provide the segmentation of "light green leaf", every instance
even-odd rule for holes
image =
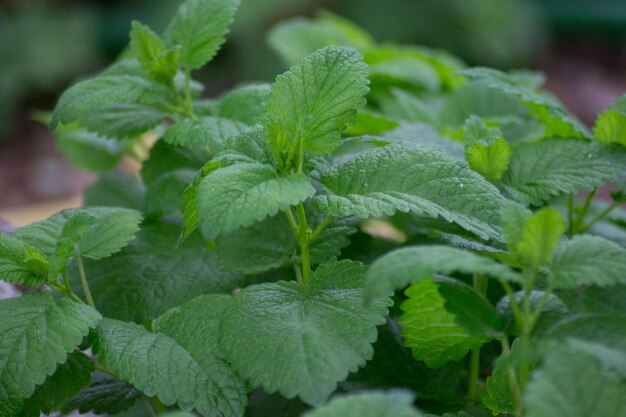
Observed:
[[[319,266],[310,279],[309,284],[302,285],[295,282],[268,283],[250,286],[238,292],[226,308],[222,328],[222,346],[229,361],[240,375],[249,380],[254,387],[260,385],[269,393],[278,392],[286,398],[300,397],[304,402],[315,405],[322,404],[335,389],[337,384],[365,363],[373,354],[372,344],[377,338],[376,326],[384,323],[389,300],[381,297],[367,307],[363,303],[362,285],[365,271],[361,263],[349,261],[330,261]]]
[[[451,361],[456,361],[462,359],[470,349],[477,348],[489,341],[491,337],[472,335],[456,322],[455,315],[444,308],[446,301],[439,292],[439,284],[427,278],[411,285],[405,292],[408,299],[400,305],[403,312],[399,322],[403,328],[401,333],[404,338],[406,346],[412,349],[413,358],[424,362],[429,368],[437,368]]]
[[[128,208],[136,210],[142,210],[145,191],[145,186],[136,176],[119,171],[113,171],[102,176],[99,180],[88,187],[84,194],[84,205],[87,207],[91,206],[118,207]]]
[[[44,284],[46,280],[48,272],[49,264],[47,257],[42,252],[23,242],[10,236],[0,233],[0,280],[15,284],[36,287]]]
[[[626,249],[615,243],[600,237],[588,235],[575,236],[572,240],[563,242],[556,248],[553,259],[549,266],[548,280],[553,288],[575,288],[581,284],[605,286],[621,283],[626,285]]]
[[[519,204],[512,203],[508,203],[503,206],[502,212],[503,232],[508,249],[511,253],[516,254],[517,246],[522,238],[524,227],[533,214],[530,210]]]
[[[75,246],[80,255],[92,259],[101,259],[119,251],[133,238],[139,227],[142,217],[140,213],[130,209],[106,207],[90,207],[82,209],[64,210],[43,221],[19,228],[14,232],[13,236],[51,256],[56,252],[57,242],[61,239],[64,227],[73,216],[80,215],[92,216],[94,220],[89,227],[81,231],[79,240],[75,241]]]
[[[371,49],[364,52],[365,56],[365,61],[368,65],[373,93],[384,91],[390,88],[398,87],[413,90],[439,91],[441,87],[441,81],[439,75],[434,67],[420,54],[408,48],[398,47],[387,47],[383,48]]]
[[[522,276],[512,270],[508,266],[498,263],[490,258],[478,255],[469,251],[446,246],[439,246],[433,245],[408,247],[395,250],[379,258],[373,263],[368,271],[365,282],[365,288],[367,299],[387,294],[428,277],[437,274],[447,275],[457,272],[469,274],[483,274],[508,281],[519,282],[523,280]]]
[[[81,413],[93,412],[97,414],[107,414],[111,415],[116,414],[129,408],[134,404],[136,399],[140,397],[141,393],[128,383],[114,378],[109,375],[99,372],[92,374],[90,386],[80,391],[77,396],[67,403],[63,409],[64,412],[77,410]]]
[[[305,413],[302,417],[422,417],[423,415],[413,406],[414,398],[413,394],[406,391],[398,390],[393,390],[389,391],[368,391],[355,394],[345,395],[334,398],[327,404],[313,411]]]
[[[183,48],[180,56],[181,64],[190,69],[196,69],[200,68],[210,61],[218,51],[224,40],[239,4],[239,0],[185,0],[180,7],[164,33],[164,39],[171,46],[179,45]]]
[[[604,143],[617,143],[626,146],[626,95],[622,95],[619,99],[614,102],[608,109],[598,116],[594,127],[593,136],[594,140]]]
[[[244,403],[240,390],[233,392],[232,387],[226,387],[232,381],[222,373],[227,368],[225,364],[215,362],[206,357],[198,356],[167,335],[159,333],[152,333],[137,324],[108,319],[102,320],[93,336],[93,351],[97,355],[99,362],[122,379],[130,383],[149,397],[156,395],[163,404],[170,406],[176,404],[184,410],[196,409],[203,417],[234,416],[242,416]]]
[[[366,105],[364,97],[368,90],[367,70],[361,55],[354,49],[339,47],[326,47],[306,57],[287,72],[277,77],[268,100],[265,117],[263,123],[273,154],[280,165],[286,169],[295,168],[303,152],[318,155],[329,153],[339,145],[341,136],[340,132],[354,121],[356,110]]]
[[[53,411],[59,410],[64,405],[66,401],[70,400],[80,392],[81,388],[88,386],[91,379],[91,373],[95,370],[94,365],[89,357],[79,351],[75,351],[67,356],[67,361],[57,367],[56,371],[50,376],[46,380],[42,385],[37,386],[33,395],[25,401],[20,412],[17,417],[40,417],[41,413],[49,414]]]
[[[314,201],[317,207],[325,213],[336,215],[354,215],[365,218],[393,214],[397,211],[428,215],[432,217],[440,217],[449,222],[453,222],[485,239],[491,238],[500,240],[500,207],[505,201],[495,187],[450,155],[430,147],[400,143],[364,152],[353,159],[342,163],[321,175],[321,182],[330,194],[317,196]]]
[[[190,236],[181,246],[177,247],[177,241],[180,231],[180,224],[165,222],[143,225],[135,240],[120,252],[108,258],[93,262],[85,260],[84,267],[96,305],[100,311],[108,317],[141,323],[148,319],[153,319],[170,308],[177,306],[200,294],[226,292],[243,284],[243,277],[237,273],[225,273],[218,268],[217,252],[204,249],[204,240],[197,234]],[[74,291],[80,291],[81,286],[76,266],[67,269]]]
[[[148,26],[134,20],[131,24],[132,29],[130,33],[130,46],[140,64],[144,71],[150,75],[156,80],[167,84],[171,82],[178,70],[178,62],[180,54],[180,47],[173,48],[167,50],[163,42],[158,35],[151,30]]]
[[[511,148],[507,141],[503,138],[500,130],[496,128],[490,128],[480,119],[475,116],[471,116],[466,122],[464,126],[464,138],[466,145],[466,159],[471,168],[491,182],[498,181],[507,170],[509,166],[509,161],[511,153]]]
[[[58,239],[54,253],[50,257],[50,267],[48,275],[48,281],[53,282],[64,269],[68,260],[76,255],[80,250],[80,245],[84,235],[88,234],[90,229],[95,225],[96,218],[89,213],[81,210],[78,210],[73,212],[64,224]]]
[[[540,368],[535,372],[526,389],[524,399],[525,415],[529,417],[546,417],[559,416],[578,417],[599,416],[617,416],[626,415],[626,382],[614,373],[603,369],[600,363],[590,355],[571,349],[561,348],[551,351]]]
[[[98,322],[101,317],[99,313],[90,307],[64,298],[55,303],[49,292],[37,292],[0,301],[0,385],[0,417],[14,417],[20,408],[22,401],[32,396],[35,391],[35,386],[44,383],[47,376],[53,374],[58,365],[65,362],[68,354]]]
[[[266,138],[263,128],[259,125],[255,125],[255,126],[236,136],[230,137],[226,143],[226,148],[246,156],[252,160],[265,164],[275,166],[276,162],[273,157]]]
[[[125,149],[125,143],[96,134],[77,127],[71,126],[59,125],[53,133],[55,137],[58,147],[65,159],[71,166],[83,170],[98,172],[106,171],[116,166],[123,156]]]
[[[484,406],[491,410],[494,415],[498,415],[502,413],[515,413],[515,408],[514,397],[511,388],[509,380],[508,366],[504,365],[501,361],[496,361],[494,368],[491,374],[485,381],[485,392],[481,399]],[[518,373],[517,369],[513,368],[513,372],[517,375]]]
[[[511,156],[509,170],[502,176],[502,182],[507,192],[515,199],[525,203],[539,205],[556,195],[583,190],[590,190],[603,184],[606,179],[613,179],[621,175],[626,165],[626,151],[623,147],[606,145],[577,140],[554,139],[535,143],[524,144],[514,149]]]
[[[315,194],[315,190],[304,174],[295,174],[285,177],[279,177],[271,166],[260,164],[255,162],[232,165],[215,170],[202,179],[198,185],[197,198],[197,203],[200,214],[200,224],[204,235],[208,238],[214,238],[221,234],[233,231],[240,227],[249,226],[269,216],[273,216],[278,212],[303,201]]]
[[[261,122],[266,102],[269,96],[271,89],[270,84],[250,84],[235,88],[224,95],[217,100],[210,100],[194,103],[194,110],[197,114],[202,115],[219,117],[237,121],[250,126]]]
[[[166,142],[173,145],[183,146],[192,150],[199,149],[209,150],[214,153],[224,150],[226,139],[239,134],[246,130],[248,126],[238,121],[219,117],[209,116],[203,116],[195,119],[185,119],[170,126],[165,133],[163,139]]]
[[[517,77],[494,69],[477,67],[459,71],[457,74],[467,77],[470,82],[483,86],[501,91],[517,98],[521,104],[527,107],[531,115],[535,116],[545,126],[544,137],[562,137],[585,138],[590,136],[588,129],[565,109],[557,99],[545,92],[539,91],[523,82]]]
[[[544,208],[531,216],[524,224],[520,239],[515,246],[509,248],[512,253],[520,258],[523,263],[533,269],[538,267],[549,261],[563,234],[566,228],[563,218],[560,212],[553,208]]]

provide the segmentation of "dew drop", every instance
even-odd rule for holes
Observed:
[[[459,187],[462,188],[464,187],[464,184],[463,183],[459,183]]]
[[[593,156],[592,152],[591,154],[590,152],[588,155],[587,153],[587,158],[591,159]]]

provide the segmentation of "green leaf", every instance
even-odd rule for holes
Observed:
[[[136,399],[140,397],[141,393],[128,383],[114,378],[101,372],[97,372],[92,375],[90,385],[79,392],[77,396],[67,403],[63,409],[64,412],[77,410],[81,413],[85,413],[90,411],[99,414],[108,414],[112,415],[128,409],[134,404]]]
[[[478,348],[492,338],[470,334],[456,322],[455,315],[444,308],[446,301],[439,292],[439,284],[427,278],[411,285],[405,292],[408,299],[402,303],[401,308],[403,312],[399,322],[403,328],[401,333],[404,338],[406,346],[412,349],[413,358],[424,362],[429,368],[437,368],[451,361],[456,361],[462,359],[470,349]]]
[[[250,126],[261,122],[265,108],[265,104],[269,96],[271,89],[270,84],[251,84],[235,88],[224,95],[216,101],[212,100],[194,103],[194,111],[198,114],[208,116],[213,116],[227,119],[237,121]]]
[[[575,288],[581,284],[605,286],[621,283],[626,285],[626,249],[615,243],[600,237],[588,235],[581,235],[560,244],[555,250],[553,259],[549,266],[548,280],[553,288]]]
[[[359,49],[366,48],[373,45],[373,40],[367,33],[353,23],[343,18],[327,12],[322,12],[313,19],[296,18],[282,22],[272,28],[268,36],[268,44],[280,57],[287,66],[293,66],[301,59],[321,48],[329,46],[349,46]]]
[[[113,171],[102,176],[99,180],[88,187],[84,194],[84,205],[87,207],[91,206],[120,207],[138,210],[142,210],[145,191],[145,187],[141,181],[133,175],[125,173],[121,171]]]
[[[182,214],[184,210],[184,203],[183,194],[186,189],[193,181],[196,175],[196,170],[190,169],[180,169],[165,173],[159,177],[149,186],[145,195],[145,211],[148,215],[177,214]]]
[[[279,178],[271,166],[255,163],[243,163],[217,169],[202,179],[198,185],[197,199],[202,231],[207,238],[214,238],[221,234],[233,231],[240,227],[249,226],[305,200],[315,194],[315,190],[305,175],[301,173]]]
[[[512,254],[516,255],[517,246],[522,238],[524,227],[533,214],[530,210],[519,204],[511,203],[503,205],[502,214],[503,232],[508,249]]]
[[[219,345],[219,335],[223,312],[230,300],[230,295],[204,295],[196,298],[167,312],[153,323],[153,329],[172,338],[192,356],[209,375],[209,392],[219,393],[215,398],[213,406],[224,414],[233,416],[242,415],[246,404],[246,388],[243,382],[226,362],[225,356]]]
[[[356,158],[340,164],[321,175],[321,182],[330,194],[317,196],[314,202],[321,211],[334,215],[354,215],[365,218],[393,214],[397,211],[428,215],[432,217],[440,216],[448,222],[453,222],[485,239],[501,239],[499,227],[500,219],[500,208],[504,201],[497,189],[462,163],[445,153],[430,147],[399,143],[361,153]]]
[[[529,417],[565,416],[572,417],[585,417],[593,415],[602,416],[620,416],[626,414],[626,382],[614,373],[604,370],[598,361],[590,355],[574,350],[561,348],[552,351],[545,360],[543,366],[535,372],[526,389],[524,399],[525,415]]]
[[[357,110],[365,105],[365,96],[368,91],[367,71],[361,55],[354,49],[339,47],[326,47],[304,58],[289,71],[277,77],[268,100],[263,124],[274,156],[281,166],[287,169],[296,168],[303,152],[318,155],[328,154],[339,145],[341,137],[340,131],[353,123]]]
[[[89,385],[91,378],[91,374],[95,369],[93,363],[89,357],[79,351],[75,351],[67,356],[67,361],[57,367],[56,371],[52,375],[48,377],[44,383],[36,388],[32,397],[25,401],[20,412],[17,417],[39,417],[41,413],[49,414],[53,411],[59,410],[65,403],[79,393],[82,388]]]
[[[65,159],[71,166],[83,170],[98,172],[106,171],[116,166],[121,159],[125,151],[125,143],[99,135],[74,126],[59,125],[53,133],[55,137],[58,147]]]
[[[626,150],[619,146],[609,146],[597,143],[575,140],[554,139],[535,143],[524,144],[514,149],[511,156],[509,169],[502,178],[502,182],[507,192],[517,200],[535,205],[539,205],[557,195],[563,193],[576,192],[582,190],[590,190],[603,184],[606,179],[613,179],[621,175],[626,165]]]
[[[360,263],[349,261],[329,261],[316,269],[308,284],[302,285],[295,282],[268,283],[250,286],[238,292],[225,310],[222,328],[222,346],[229,361],[240,375],[250,381],[253,386],[261,385],[268,393],[278,392],[286,398],[300,397],[304,402],[315,405],[322,404],[335,389],[337,384],[361,366],[373,355],[372,343],[377,339],[376,326],[384,323],[389,300],[381,297],[367,307],[363,305],[362,285],[365,269]]]
[[[467,77],[470,82],[483,86],[501,91],[518,99],[520,103],[528,108],[531,115],[537,118],[545,126],[544,137],[562,137],[585,138],[590,136],[588,129],[565,109],[557,99],[545,92],[537,90],[520,81],[518,77],[493,69],[477,67],[460,71],[456,74]]]
[[[83,127],[101,134],[118,138],[122,138],[135,135],[156,125],[166,116],[152,106],[171,99],[171,93],[168,88],[149,79],[133,73],[118,74],[114,72],[102,74],[94,78],[77,83],[63,93],[55,109],[51,123],[53,130],[59,123],[68,124],[76,122]]]
[[[170,145],[165,142],[160,140],[151,148],[149,157],[143,164],[141,171],[141,176],[146,185],[149,185],[162,175],[175,170],[188,168],[198,170],[204,165],[209,158],[208,154],[179,147]]]
[[[143,225],[135,239],[120,252],[108,258],[97,261],[85,260],[84,267],[96,305],[100,311],[108,317],[141,323],[148,319],[153,319],[170,308],[177,306],[200,294],[223,292],[229,291],[243,284],[243,277],[237,273],[225,273],[218,268],[217,252],[204,249],[204,240],[197,234],[193,234],[181,246],[177,247],[177,241],[180,231],[180,224],[164,222]],[[67,268],[69,277],[75,291],[80,291],[81,286],[76,265]]]
[[[224,150],[226,139],[239,134],[246,130],[248,126],[238,121],[219,117],[208,116],[204,116],[193,119],[185,119],[170,126],[164,134],[163,140],[172,145],[183,146],[192,150],[199,149],[209,150],[214,153]]]
[[[142,218],[140,213],[130,209],[106,207],[89,207],[84,209],[74,209],[62,211],[43,221],[19,228],[14,232],[13,236],[51,256],[55,253],[58,241],[62,238],[64,228],[71,218],[75,216],[90,216],[95,219],[90,226],[80,231],[80,238],[75,241],[75,246],[80,255],[92,259],[101,259],[119,251],[133,238],[138,229]],[[66,233],[72,232],[69,229]]]
[[[150,332],[137,324],[123,322],[106,318],[102,320],[93,336],[93,350],[101,364],[115,374],[130,383],[149,397],[156,395],[163,404],[170,406],[176,403],[184,410],[196,409],[203,417],[232,416],[243,416],[243,400],[239,392],[234,393],[226,388],[228,378],[217,372],[225,370],[226,366],[219,367],[207,358],[200,359],[172,338],[164,334]]]
[[[550,260],[554,251],[558,244],[566,228],[563,218],[560,212],[553,208],[545,208],[533,214],[524,224],[519,241],[515,246],[509,248],[512,253],[518,257],[523,263],[531,268],[537,268]]]
[[[515,409],[514,396],[511,390],[509,379],[508,366],[501,361],[496,361],[494,368],[491,374],[485,381],[485,392],[481,399],[484,406],[491,410],[494,415],[498,415],[502,413],[514,413]],[[513,372],[518,375],[517,369],[513,368]]]
[[[264,220],[246,228],[242,228],[219,237],[216,241],[220,266],[226,270],[234,270],[246,273],[257,273],[276,268],[292,260],[297,261],[294,257],[299,246],[293,234],[287,218],[282,212],[275,216]],[[349,236],[357,231],[354,225],[354,219],[333,219],[326,226],[317,239],[310,244],[310,253],[312,265],[319,264],[334,256],[339,256],[342,249],[350,244]],[[314,230],[322,220],[311,211],[307,216],[310,227]]]
[[[48,259],[42,252],[23,242],[10,236],[0,233],[0,279],[13,284],[36,287],[44,284],[47,277],[49,265]]]
[[[398,47],[388,47],[365,51],[365,61],[368,65],[373,92],[385,91],[390,87],[394,88],[397,87],[413,90],[439,91],[441,88],[441,81],[439,75],[434,67],[420,54],[408,48]]]
[[[58,364],[65,362],[68,355],[89,331],[97,324],[101,317],[99,313],[90,307],[64,298],[55,303],[49,292],[35,292],[15,298],[0,301],[0,385],[0,417],[14,417],[19,410],[21,402],[34,394],[36,385],[44,383],[46,377],[53,374]]]
[[[389,391],[368,391],[356,394],[345,395],[334,398],[327,404],[313,411],[303,414],[303,417],[420,417],[424,415],[413,406],[414,399],[414,395],[406,391],[398,390],[393,390]]]
[[[157,82],[170,83],[178,70],[178,62],[180,54],[180,47],[174,48],[167,50],[163,42],[158,35],[151,30],[148,26],[134,20],[131,24],[132,29],[130,33],[130,46],[140,64],[144,71],[154,78]]]
[[[511,152],[511,148],[507,141],[503,138],[500,130],[496,128],[488,128],[483,121],[475,116],[471,116],[464,126],[464,138],[466,145],[466,159],[471,168],[491,182],[499,181],[504,173],[508,170]]]
[[[438,274],[448,275],[457,272],[469,274],[483,274],[508,281],[517,282],[522,282],[523,278],[507,266],[499,263],[490,258],[477,255],[469,251],[446,246],[440,246],[432,245],[401,248],[384,255],[373,263],[367,274],[365,282],[365,288],[367,299],[390,293],[397,289],[403,288],[412,283],[418,282],[424,278]]]
[[[90,229],[95,225],[96,218],[87,212],[79,210],[74,212],[67,219],[59,236],[54,253],[50,257],[50,267],[48,277],[48,282],[53,282],[64,269],[68,260],[78,254],[80,250],[80,245],[84,235],[88,234]]]
[[[594,140],[604,143],[616,143],[626,146],[626,95],[621,95],[608,109],[598,116],[594,127],[593,136]]]
[[[246,156],[252,160],[265,164],[275,166],[276,163],[273,157],[270,149],[263,129],[260,125],[256,125],[240,134],[229,138],[226,143],[226,148]]]
[[[179,45],[183,48],[180,56],[181,64],[188,69],[196,69],[200,68],[210,61],[218,51],[224,40],[239,4],[239,0],[185,0],[180,7],[164,33],[164,40],[171,46]]]

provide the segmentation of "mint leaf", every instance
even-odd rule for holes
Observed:
[[[387,294],[428,277],[437,274],[447,275],[456,272],[471,274],[475,273],[487,275],[508,281],[521,282],[524,278],[505,265],[497,263],[493,259],[475,254],[469,251],[445,246],[432,245],[401,248],[382,256],[373,263],[367,274],[365,282],[365,290],[368,299]]]
[[[190,149],[203,149],[215,153],[223,150],[227,139],[231,137],[239,134],[246,130],[248,126],[240,122],[224,118],[209,116],[204,116],[194,119],[185,119],[170,126],[165,133],[163,140],[168,143],[174,145],[183,146]]]
[[[230,397],[221,390],[223,375],[216,373],[216,367],[205,358],[201,361],[176,341],[165,334],[153,333],[138,325],[105,318],[101,321],[93,335],[93,350],[99,360],[106,368],[131,384],[148,396],[157,396],[162,403],[169,406],[176,404],[185,410],[195,409],[204,417],[215,417],[223,415],[241,416],[243,411],[241,401],[234,410]],[[230,406],[225,409],[224,402]]]
[[[392,390],[390,391],[368,391],[356,394],[345,395],[334,398],[327,404],[313,411],[305,413],[302,417],[419,417],[424,416],[413,405],[414,397],[410,392],[399,390]]]
[[[361,153],[353,159],[342,163],[321,175],[321,182],[330,194],[315,197],[314,204],[323,212],[334,215],[354,215],[365,218],[393,214],[397,211],[424,214],[434,217],[440,216],[448,222],[453,222],[483,238],[501,239],[499,228],[500,207],[504,201],[497,189],[452,156],[430,147],[399,143]]]
[[[142,323],[147,319],[152,319],[171,308],[181,304],[200,294],[230,291],[243,283],[243,277],[236,273],[226,273],[218,268],[217,252],[204,249],[204,240],[197,234],[191,235],[181,246],[177,247],[177,241],[180,231],[180,224],[164,222],[143,225],[133,241],[120,252],[108,258],[97,261],[85,260],[84,267],[96,305],[100,311],[108,317]],[[67,270],[73,288],[77,291],[81,289],[77,268],[72,265]]]
[[[32,397],[25,401],[19,414],[18,417],[39,417],[42,412],[48,414],[59,409],[69,400],[79,393],[82,388],[89,385],[91,378],[91,374],[95,369],[93,363],[90,358],[80,351],[75,351],[67,356],[67,361],[59,365],[54,373],[46,379],[44,383],[36,388]]]
[[[515,246],[508,249],[521,260],[526,265],[531,268],[536,268],[544,264],[550,260],[557,245],[566,228],[563,218],[560,212],[553,208],[544,208],[531,216],[525,223],[521,231],[521,236]]]
[[[271,91],[271,86],[268,84],[250,84],[235,88],[222,96],[217,100],[210,100],[194,103],[194,110],[201,115],[214,116],[232,120],[251,126],[262,121],[265,105]]]
[[[511,147],[503,137],[499,129],[495,128],[488,128],[481,119],[473,116],[466,121],[464,128],[464,138],[466,145],[466,159],[471,168],[491,182],[499,181],[508,168],[511,151]]]
[[[137,210],[142,210],[145,191],[145,187],[141,181],[135,176],[119,171],[113,171],[102,176],[99,180],[88,187],[84,194],[84,206],[122,207]]]
[[[172,81],[178,70],[178,62],[180,54],[180,47],[171,48],[167,50],[163,42],[158,35],[151,30],[148,26],[134,20],[131,24],[132,29],[130,33],[130,46],[140,64],[146,73],[150,75],[157,81],[168,84]]]
[[[618,146],[610,146],[576,140],[553,139],[540,142],[523,144],[513,150],[510,161],[509,170],[503,175],[502,180],[506,190],[513,198],[522,202],[539,205],[559,194],[592,189],[603,184],[606,179],[613,179],[621,175],[626,164],[626,151]]]
[[[59,125],[54,132],[54,135],[59,149],[65,158],[71,166],[83,170],[98,172],[106,171],[116,166],[121,159],[125,151],[125,143],[96,134],[74,126]]]
[[[226,148],[236,152],[249,158],[252,160],[265,164],[275,166],[276,162],[273,157],[267,141],[267,139],[262,127],[261,125],[256,125],[238,135],[229,138],[226,143]]]
[[[594,140],[604,143],[616,143],[626,146],[626,95],[621,95],[608,109],[598,116],[594,127],[593,136]]]
[[[33,395],[36,385],[42,384],[47,376],[53,374],[58,364],[65,362],[68,354],[97,323],[101,318],[100,314],[90,307],[64,298],[55,303],[49,292],[37,292],[0,301],[0,355],[0,417],[13,417],[19,412],[22,401]]]
[[[162,175],[166,173],[180,169],[193,169],[198,170],[204,165],[209,158],[208,154],[183,148],[184,147],[173,146],[161,140],[160,139],[150,150],[149,158],[143,164],[141,171],[141,176],[146,185],[149,185]]]
[[[224,314],[221,345],[234,369],[254,386],[260,385],[269,393],[278,392],[286,398],[300,397],[304,402],[317,405],[323,403],[335,389],[338,382],[344,380],[350,372],[354,372],[374,354],[371,345],[376,339],[376,326],[384,323],[389,299],[380,298],[366,308],[363,304],[362,287],[365,270],[360,263],[349,261],[330,261],[317,268],[308,284],[302,285],[295,282],[267,283],[248,287],[238,292],[226,308]]]
[[[222,315],[230,300],[230,295],[204,295],[196,298],[174,309],[170,310],[156,320],[153,324],[153,329],[172,338],[186,350],[198,363],[201,367],[209,372],[208,388],[210,392],[217,393],[214,397],[212,406],[226,415],[238,416],[242,415],[246,404],[246,388],[243,383],[226,362],[225,356],[219,346],[219,334]]]
[[[184,210],[184,203],[183,194],[186,189],[193,181],[196,175],[196,170],[190,169],[178,169],[164,174],[159,177],[149,185],[145,195],[145,212],[149,215],[178,214],[182,214]]]
[[[271,166],[255,163],[243,163],[217,169],[202,179],[198,185],[197,194],[197,203],[200,215],[200,224],[204,235],[208,238],[213,238],[221,234],[233,231],[240,227],[249,226],[269,216],[275,215],[279,211],[301,202],[314,195],[315,190],[305,175],[300,173],[284,177],[279,177]]]
[[[535,116],[545,126],[544,137],[562,137],[585,138],[590,136],[588,130],[580,121],[570,114],[566,110],[557,99],[545,92],[537,90],[520,81],[519,77],[493,69],[476,67],[459,71],[457,74],[467,77],[470,82],[483,86],[501,91],[518,99],[520,103],[528,108],[531,115]]]
[[[397,47],[388,47],[366,51],[365,61],[369,67],[370,77],[372,84],[372,90],[374,93],[384,91],[390,86],[399,86],[406,89],[417,90],[438,91],[441,87],[441,81],[439,75],[434,67],[420,54],[409,48]]]
[[[289,71],[277,77],[268,100],[265,117],[263,123],[273,154],[280,166],[288,170],[296,167],[303,153],[321,155],[329,153],[340,144],[340,132],[353,122],[357,110],[365,105],[364,97],[368,91],[367,71],[361,55],[355,50],[348,48],[326,47],[304,58]]]
[[[79,120],[80,125],[105,136],[119,139],[132,138],[137,136],[156,127],[167,117],[167,113],[154,106],[140,103],[117,103],[104,106],[93,113],[87,114]]]
[[[571,240],[563,242],[556,248],[552,261],[549,265],[549,271],[548,280],[553,288],[576,288],[579,284],[605,286],[620,283],[626,284],[626,277],[624,273],[626,269],[626,249],[615,243],[600,237],[587,235],[576,236]]]
[[[451,361],[456,361],[462,359],[470,349],[477,348],[492,338],[476,335],[472,335],[456,322],[455,315],[444,308],[446,301],[439,292],[439,284],[427,278],[411,285],[405,292],[408,299],[400,305],[403,312],[399,322],[403,328],[401,333],[404,338],[406,346],[412,349],[413,358],[424,362],[429,368],[437,368]]]
[[[68,412],[73,410],[77,410],[81,413],[85,413],[91,411],[97,414],[102,414],[107,413],[111,415],[116,414],[129,408],[134,404],[136,399],[140,397],[141,393],[128,383],[114,378],[101,372],[97,372],[91,375],[91,384],[79,392],[77,396],[67,403],[63,409],[63,412]]]
[[[164,33],[164,38],[167,44],[172,46],[177,45],[182,46],[180,60],[182,65],[189,69],[199,69],[212,59],[219,49],[224,40],[239,4],[239,0],[185,0],[180,7]]]
[[[57,249],[57,243],[62,237],[67,223],[75,216],[92,216],[93,220],[88,227],[82,228],[74,239],[74,246],[80,255],[92,259],[101,259],[119,251],[133,238],[138,229],[142,218],[140,213],[130,209],[103,207],[91,207],[83,209],[74,209],[62,211],[43,221],[19,228],[13,233],[14,237],[40,250],[51,257]],[[75,232],[72,230],[66,230],[65,234]]]
[[[23,242],[10,236],[0,233],[0,279],[13,284],[24,285],[35,287],[42,285],[46,282],[48,272],[49,264],[47,257],[42,252]]]

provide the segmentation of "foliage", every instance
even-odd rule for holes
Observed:
[[[391,417],[512,415],[533,417],[563,415],[622,416],[626,409],[626,317],[622,309],[626,291],[626,216],[622,209],[626,152],[622,133],[626,130],[622,98],[598,118],[593,134],[552,97],[540,89],[540,77],[527,73],[505,73],[484,68],[462,69],[461,62],[444,53],[418,47],[378,43],[352,23],[328,14],[283,24],[270,34],[270,44],[291,67],[272,84],[242,85],[215,99],[200,98],[202,87],[190,75],[212,59],[223,42],[238,5],[236,0],[185,0],[162,36],[137,21],[132,24],[129,54],[98,75],[71,86],[60,99],[50,122],[67,157],[82,168],[105,173],[86,193],[86,208],[65,211],[0,237],[0,278],[10,283],[35,288],[35,292],[0,302],[0,417],[37,415],[58,410],[118,414],[144,407],[149,416],[387,416]],[[139,179],[111,170],[127,153],[144,160]],[[597,188],[611,180],[617,185],[613,204],[594,200]],[[140,158],[149,137],[158,139]]]

